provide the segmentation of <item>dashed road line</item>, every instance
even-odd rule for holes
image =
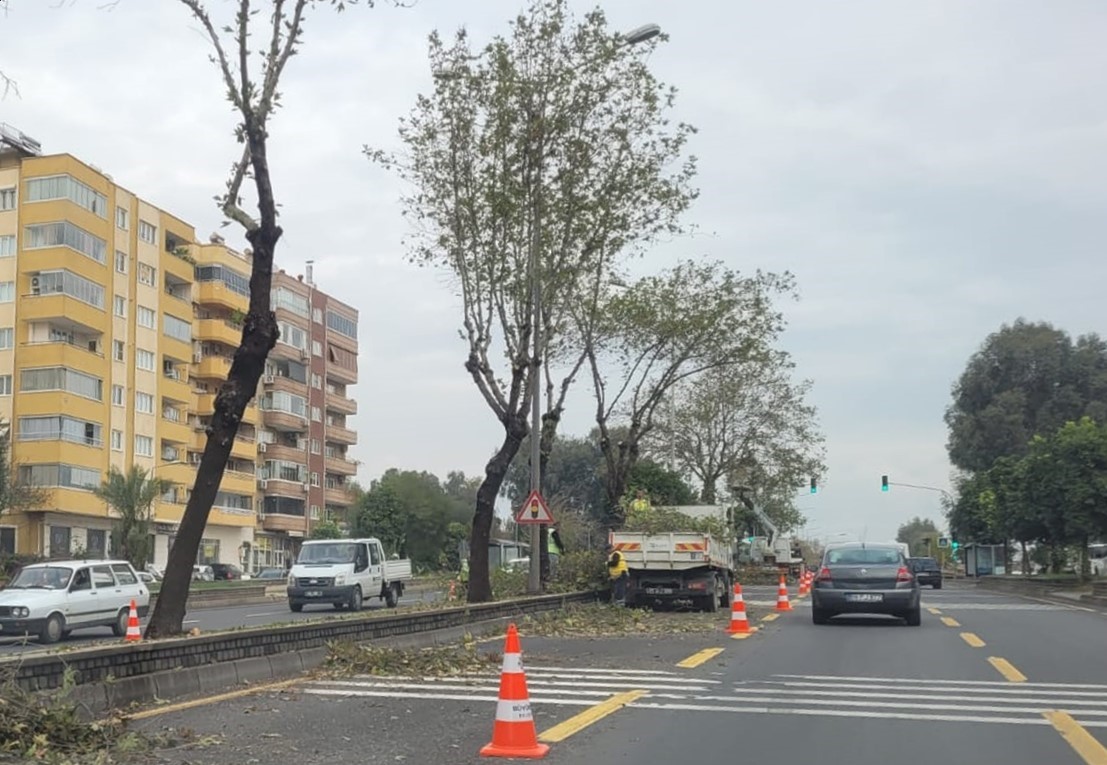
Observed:
[[[941,620],[944,625],[950,627],[961,627],[960,623],[955,619],[947,616],[942,616]]]
[[[986,646],[985,642],[974,633],[968,632],[963,632],[959,635],[965,643],[974,648],[980,648]]]
[[[636,689],[614,695],[603,701],[539,734],[539,740],[548,743],[554,743],[562,741],[600,720],[616,712],[645,695],[648,691]]]
[[[1023,683],[1027,681],[1027,677],[1024,675],[1008,661],[1000,657],[988,657],[988,662],[1002,675],[1010,682],[1015,683]]]
[[[1071,747],[1077,752],[1087,765],[1107,765],[1107,749],[1069,714],[1062,711],[1043,712],[1044,716],[1062,736]]]
[[[677,663],[676,666],[687,669],[695,668],[700,666],[723,652],[724,648],[706,648]]]

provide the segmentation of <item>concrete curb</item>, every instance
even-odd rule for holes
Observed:
[[[120,712],[128,706],[170,701],[184,701],[295,678],[323,667],[329,652],[325,647],[304,650],[147,674],[109,682],[80,685],[70,690],[68,698],[77,705],[85,719],[101,719],[113,712],[126,717],[126,712]],[[467,625],[365,642],[372,645],[385,645],[390,648],[415,649],[455,644],[469,634],[481,637],[502,632],[515,617],[502,617]]]

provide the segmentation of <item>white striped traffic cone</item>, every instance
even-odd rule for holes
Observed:
[[[480,750],[480,756],[537,759],[544,757],[549,751],[549,746],[538,742],[536,728],[533,718],[522,660],[519,639],[515,624],[510,624],[506,637],[498,699],[492,741]]]
[[[730,624],[727,630],[728,634],[747,634],[752,632],[745,609],[741,587],[739,583],[735,583],[734,588],[734,595],[732,603],[731,619]]]
[[[785,577],[782,573],[780,577],[778,592],[778,598],[776,607],[776,611],[781,612],[791,611],[792,609],[788,597],[786,581]]]
[[[142,638],[139,626],[136,603],[133,598],[130,603],[128,621],[128,625],[125,637],[125,642],[141,641]]]

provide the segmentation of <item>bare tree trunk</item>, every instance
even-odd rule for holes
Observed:
[[[505,435],[501,446],[485,466],[485,478],[479,486],[470,538],[468,602],[473,603],[489,602],[493,597],[490,578],[489,557],[489,545],[496,500],[512,461],[518,452],[527,433],[526,415],[515,414],[505,425]]]
[[[1021,562],[1022,574],[1026,576],[1030,574],[1030,563],[1027,550],[1027,544],[1025,540],[1020,540],[1021,552],[1022,550]]]
[[[215,498],[246,406],[254,396],[269,352],[276,343],[279,333],[275,317],[270,308],[270,297],[274,249],[283,231],[276,224],[275,203],[267,161],[264,129],[247,119],[245,132],[249,144],[250,158],[259,198],[260,224],[245,234],[253,248],[249,309],[244,324],[241,344],[235,353],[230,371],[214,402],[214,413],[207,431],[207,439],[195,482],[174,543],[169,552],[163,583],[146,631],[146,638],[166,637],[182,632],[193,567],[206,524]],[[487,556],[487,533],[484,552]]]
[[[549,485],[547,479],[547,470],[553,445],[560,419],[560,410],[543,415],[540,448],[540,470],[541,492],[545,495]],[[540,579],[543,589],[547,586],[552,575],[548,544],[550,528],[542,524],[539,535],[539,545]]]
[[[708,505],[713,505],[716,501],[716,481],[713,479],[704,479],[703,486],[701,493],[701,503]]]

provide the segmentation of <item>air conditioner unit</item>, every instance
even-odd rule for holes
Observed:
[[[201,463],[202,453],[190,453],[190,462],[197,465]]]
[[[306,483],[302,483],[302,488],[304,492],[308,492],[310,488],[309,483],[304,482]]]
[[[307,360],[309,357],[308,351],[305,349],[300,349],[300,358],[303,362],[303,360]]]
[[[195,363],[199,363],[203,360],[203,355],[202,351],[198,350],[194,352],[193,359]]]
[[[270,374],[266,374],[263,379],[263,383],[267,385],[272,385],[275,381],[275,375]]]
[[[260,489],[265,490],[267,487],[267,480],[265,479],[259,479],[258,483]]]
[[[258,442],[257,447],[257,451],[262,453],[266,451],[267,445],[265,442]]]
[[[31,292],[34,296],[40,294],[40,279],[37,275],[31,278]]]

